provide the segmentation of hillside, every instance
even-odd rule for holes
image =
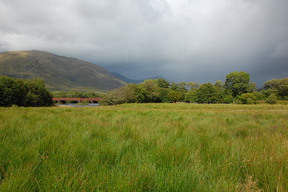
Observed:
[[[10,52],[6,52],[0,53],[0,76],[4,75],[7,76],[26,79],[41,78],[45,80],[47,88],[53,91],[58,90],[66,91],[71,90],[88,91],[86,90],[101,91],[105,91],[120,87],[126,84],[126,83],[103,68],[94,64],[78,59],[56,55],[51,53],[39,51],[12,51]]]
[[[119,73],[113,72],[112,73],[113,75],[126,82],[126,83],[130,83],[137,84],[141,83],[148,79],[164,79],[164,77],[159,76],[155,76],[144,79],[134,79],[128,78],[125,76]]]

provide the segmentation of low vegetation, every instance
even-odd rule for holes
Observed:
[[[224,192],[247,191],[288,191],[288,185],[288,118],[288,105],[270,105],[266,104],[250,105],[241,105],[175,104],[130,104],[92,108],[62,108],[58,107],[42,108],[26,108],[20,107],[0,108],[0,191],[152,191],[207,191]]]

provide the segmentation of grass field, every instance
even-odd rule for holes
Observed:
[[[232,191],[288,191],[288,105],[208,105],[186,104],[129,104],[109,107],[81,108],[20,108],[16,107],[6,108],[0,108],[0,191],[133,191],[204,191]]]

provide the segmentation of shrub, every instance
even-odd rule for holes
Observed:
[[[234,97],[231,95],[226,95],[226,97],[225,95],[223,99],[224,103],[225,103],[229,104],[227,103],[233,103]]]
[[[256,104],[256,96],[252,93],[244,93],[240,95],[239,100],[244,104]]]
[[[277,102],[277,98],[276,94],[272,93],[274,94],[272,94],[267,98],[266,102],[270,104],[276,104]]]

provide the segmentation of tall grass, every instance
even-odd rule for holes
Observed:
[[[90,108],[0,108],[0,191],[151,191],[269,191],[288,191],[288,105],[208,105],[186,104],[129,104],[117,106]]]

